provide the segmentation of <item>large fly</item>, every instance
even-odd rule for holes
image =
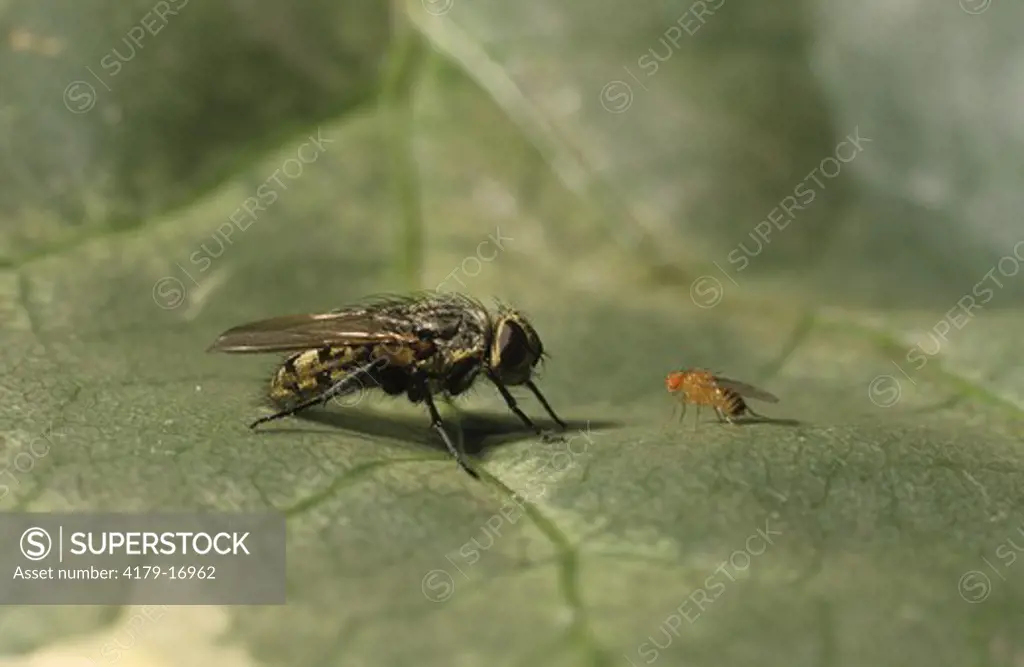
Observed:
[[[520,409],[507,387],[525,385],[563,431],[566,427],[534,383],[534,369],[545,355],[541,340],[530,322],[519,311],[500,305],[494,314],[473,298],[456,294],[421,294],[378,298],[331,312],[277,317],[240,325],[222,333],[208,350],[230,353],[290,352],[271,378],[269,396],[281,409],[250,424],[254,427],[369,387],[396,396],[404,394],[413,403],[426,403],[432,426],[462,469],[477,477],[448,435],[434,401],[435,395],[457,396],[469,389],[481,374],[495,385],[511,411],[529,427],[546,439],[552,438]]]

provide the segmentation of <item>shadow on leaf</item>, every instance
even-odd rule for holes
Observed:
[[[372,437],[381,437],[422,444],[445,452],[445,446],[430,427],[428,415],[424,414],[420,417],[409,415],[381,415],[349,410],[338,411],[308,410],[293,416],[298,420],[332,427]],[[515,442],[536,437],[535,432],[513,416],[497,412],[483,413],[463,413],[458,425],[451,417],[445,420],[446,428],[456,441],[456,429],[462,427],[462,447],[467,454],[478,455],[490,449]],[[619,427],[624,426],[622,422],[610,420],[566,420],[565,438],[571,437],[575,432]],[[557,425],[551,420],[534,418],[534,422],[546,431],[557,433]],[[261,427],[257,431],[279,433],[301,431],[295,428],[273,428]]]
[[[737,426],[750,426],[758,424],[769,424],[779,426],[795,426],[806,425],[807,423],[796,419],[786,418],[758,417],[746,417],[746,418],[734,420],[733,424]]]

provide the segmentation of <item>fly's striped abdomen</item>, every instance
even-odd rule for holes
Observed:
[[[295,354],[285,359],[272,378],[269,393],[272,400],[283,403],[307,399],[321,393],[347,376],[357,369],[369,363],[372,346],[344,346],[342,347],[325,347],[306,350]]]
[[[743,398],[737,392],[727,389],[719,389],[718,393],[720,397],[721,401],[718,407],[729,416],[740,416],[748,410],[747,406]]]

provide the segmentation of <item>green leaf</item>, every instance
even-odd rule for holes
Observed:
[[[129,160],[121,145],[95,148],[99,163],[153,167],[142,188],[114,179],[109,199],[134,211],[134,225],[104,212],[79,232],[55,205],[44,233],[32,236],[34,213],[12,215],[0,279],[0,423],[3,427],[0,510],[281,510],[288,516],[287,607],[6,607],[0,611],[0,656],[18,667],[81,658],[131,665],[626,665],[1011,664],[1021,650],[1024,446],[1024,374],[1013,365],[1023,275],[1009,275],[1016,241],[988,247],[965,229],[945,240],[922,234],[923,208],[872,186],[871,150],[882,160],[891,127],[876,121],[874,140],[792,225],[777,229],[741,270],[730,256],[756,227],[858,125],[836,123],[800,68],[804,53],[780,49],[760,71],[782,73],[782,91],[744,71],[766,48],[735,49],[755,34],[806,42],[792,7],[775,14],[726,5],[680,49],[625,114],[608,114],[600,105],[602,85],[654,44],[677,17],[592,10],[457,2],[438,17],[438,3],[414,4],[389,56],[380,90],[297,112],[247,116],[238,133],[273,133],[275,149],[259,153],[261,139],[225,138],[224,158],[202,155],[203,139],[169,156],[145,141]],[[275,358],[206,354],[205,349],[225,328],[261,317],[326,310],[368,294],[410,287],[503,298],[528,312],[551,354],[538,385],[571,428],[566,442],[543,443],[522,427],[487,385],[444,410],[482,474],[478,482],[460,471],[431,432],[423,409],[376,395],[251,431]],[[663,377],[681,367],[705,367],[762,387],[782,400],[753,408],[777,420],[739,425],[675,418]],[[576,44],[515,32],[526,24],[564,31],[575,18]],[[154,142],[156,120],[140,107],[130,123]],[[191,4],[195,26],[173,40],[222,24]],[[527,414],[544,418],[532,395],[516,392]],[[22,213],[50,199],[29,192],[18,202]],[[180,180],[186,156],[204,176]],[[60,89],[39,101],[53,112]],[[157,65],[139,62],[138,81]],[[15,1],[0,12],[30,11]]]

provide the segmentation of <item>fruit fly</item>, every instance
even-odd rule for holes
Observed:
[[[412,403],[425,403],[434,429],[458,464],[473,477],[477,477],[446,432],[433,398],[437,395],[452,397],[465,393],[481,375],[494,384],[513,414],[547,441],[553,437],[535,424],[519,407],[507,387],[525,385],[564,432],[567,427],[550,406],[534,382],[535,367],[546,356],[539,335],[523,314],[502,304],[492,313],[476,300],[460,294],[420,293],[407,296],[383,296],[325,313],[281,316],[241,325],[222,333],[208,350],[232,353],[289,352],[270,380],[269,397],[280,410],[253,422],[251,427],[294,414],[309,407],[362,390],[366,384],[394,397],[404,394]]]
[[[713,374],[704,369],[691,369],[671,372],[666,377],[666,389],[671,393],[678,394],[682,405],[681,422],[685,414],[687,404],[697,405],[697,421],[694,426],[699,422],[699,411],[702,406],[712,406],[720,421],[733,423],[733,418],[747,414],[761,418],[765,417],[751,410],[744,397],[775,403],[780,399],[771,394],[748,384]]]

